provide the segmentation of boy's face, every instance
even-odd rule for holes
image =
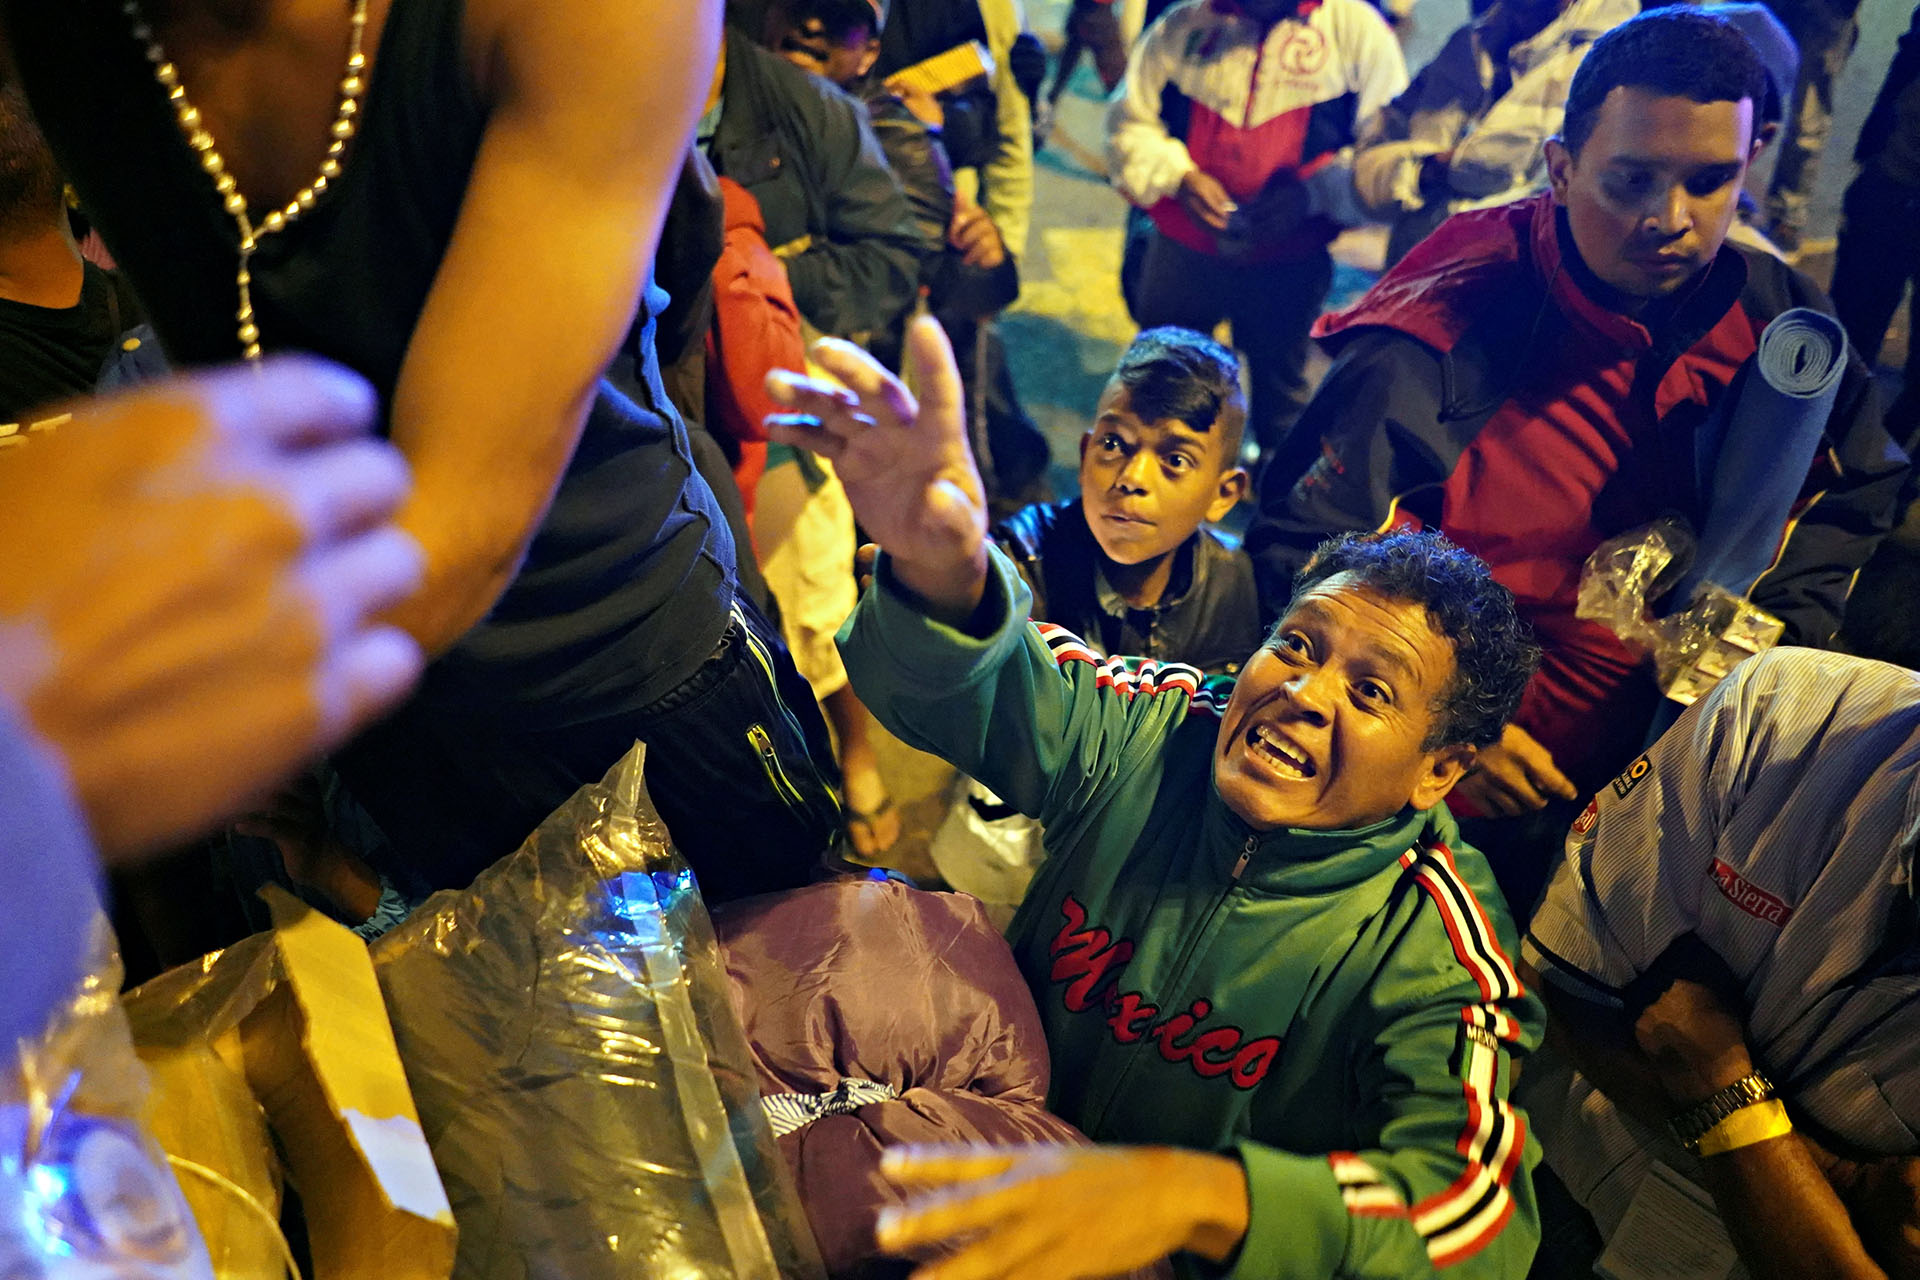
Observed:
[[[1086,519],[1102,551],[1117,564],[1134,565],[1167,555],[1189,538],[1203,521],[1222,519],[1239,500],[1246,487],[1246,475],[1222,455],[1224,442],[1218,429],[1199,431],[1174,418],[1145,423],[1132,411],[1130,390],[1116,380],[1109,383],[1099,402],[1094,426],[1081,440],[1079,479]]]
[[[1556,138],[1546,143],[1549,178],[1557,202],[1567,210],[1570,230],[1582,260],[1601,281],[1629,296],[1649,300],[1676,293],[1717,255],[1735,215],[1748,163],[1756,149],[1753,101],[1699,103],[1634,87],[1618,87],[1603,100],[1594,129],[1576,157]]]
[[[1391,816],[1410,804],[1423,810],[1438,802],[1472,763],[1470,746],[1425,747],[1435,726],[1436,704],[1456,671],[1452,643],[1432,626],[1424,606],[1382,595],[1341,573],[1298,596],[1266,645],[1256,652],[1239,675],[1215,744],[1215,785],[1228,808],[1258,831],[1289,827],[1322,830],[1358,828]]]

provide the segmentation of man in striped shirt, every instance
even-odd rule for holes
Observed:
[[[1920,1251],[1920,914],[1913,895],[1913,849],[1920,830],[1920,677],[1900,668],[1820,651],[1781,648],[1743,664],[1600,793],[1572,828],[1563,860],[1529,931],[1522,956],[1538,970],[1556,1032],[1517,1092],[1533,1115],[1549,1166],[1608,1238],[1644,1237],[1654,1201],[1688,1195],[1683,1179],[1708,1192],[1735,1249],[1755,1275],[1868,1276],[1911,1273]]]

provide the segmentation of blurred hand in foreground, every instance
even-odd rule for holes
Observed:
[[[897,1185],[917,1194],[901,1207],[883,1212],[878,1228],[878,1244],[891,1253],[919,1252],[924,1246],[960,1241],[956,1252],[916,1269],[913,1280],[1069,1280],[1125,1274],[1183,1250],[1217,1263],[1230,1259],[1248,1229],[1248,1199],[1245,1174],[1237,1159],[1167,1147],[1036,1147],[895,1147],[883,1157],[882,1172]]]
[[[397,450],[367,434],[377,412],[373,392],[356,376],[316,360],[296,358],[167,381],[129,394],[78,404],[59,430],[0,456],[0,544],[16,549],[0,562],[0,692],[60,757],[101,854],[113,863],[174,845],[249,807],[303,763],[343,741],[396,703],[419,677],[423,655],[409,636],[373,619],[415,591],[424,567],[418,546],[390,522],[408,490],[408,471]]]

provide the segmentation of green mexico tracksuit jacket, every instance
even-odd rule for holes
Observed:
[[[1251,1226],[1230,1273],[1237,1277],[1413,1276],[1435,1268],[1465,1277],[1523,1277],[1538,1236],[1529,1172],[1539,1156],[1522,1114],[1507,1102],[1515,1058],[1538,1043],[1544,1014],[1514,973],[1515,931],[1482,858],[1462,844],[1444,805],[1355,830],[1254,832],[1228,810],[1212,788],[1212,748],[1231,685],[1181,666],[1101,661],[1066,631],[1025,622],[1028,590],[996,550],[984,610],[999,622],[983,641],[930,621],[902,600],[883,569],[839,637],[857,693],[896,735],[961,767],[1044,826],[1047,858],[1009,934],[1040,1008],[1053,1058],[1050,1106],[1097,1141],[1168,1144],[1239,1155],[1250,1180]]]

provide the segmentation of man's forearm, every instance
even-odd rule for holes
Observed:
[[[721,0],[642,0],[637,9],[632,0],[569,0],[565,5],[469,5],[470,44],[487,52],[487,123],[467,178],[457,221],[407,349],[390,408],[391,438],[413,468],[415,489],[399,520],[427,552],[427,586],[393,616],[432,652],[442,652],[487,614],[511,581],[569,465],[607,362],[629,330],[654,257],[665,209],[718,54]]]
[[[1884,1275],[1868,1255],[1844,1205],[1825,1172],[1842,1164],[1801,1134],[1791,1133],[1702,1159],[1703,1173],[1736,1249],[1755,1278],[1876,1277]],[[1591,1016],[1593,1010],[1568,1008],[1568,998],[1535,977],[1535,989],[1543,992],[1553,1013],[1547,1038],[1554,1048],[1570,1057],[1582,1073],[1624,1112],[1657,1132],[1677,1113],[1754,1070],[1744,1048],[1663,1069],[1633,1041],[1630,1027]]]
[[[1884,1280],[1885,1272],[1870,1258],[1845,1208],[1800,1134],[1791,1133],[1702,1159],[1705,1179],[1740,1254],[1754,1280]]]
[[[1884,1273],[1871,1261],[1845,1207],[1801,1136],[1791,1132],[1700,1159],[1705,1180],[1739,1253],[1755,1280],[1823,1280],[1827,1278],[1884,1278]],[[1649,1066],[1668,1104],[1659,1122],[1712,1096],[1754,1072],[1755,1065],[1744,1043]]]
[[[556,468],[543,465],[546,460],[529,460],[525,473],[542,477],[514,496],[510,509],[503,493],[500,505],[469,503],[422,486],[401,512],[397,524],[415,538],[425,552],[426,571],[419,591],[389,612],[383,620],[408,631],[429,655],[443,654],[486,615],[511,584],[548,509],[571,451],[569,446]]]

